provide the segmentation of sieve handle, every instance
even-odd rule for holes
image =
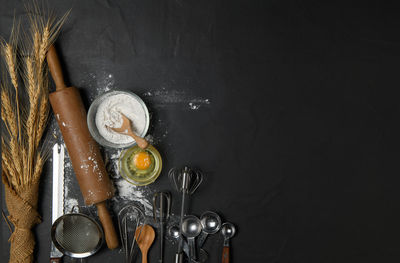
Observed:
[[[98,211],[98,215],[103,227],[105,238],[106,243],[109,249],[114,249],[118,247],[119,245],[119,240],[115,229],[110,215],[107,209],[105,201],[98,203],[96,205]]]

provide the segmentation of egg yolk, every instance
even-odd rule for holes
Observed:
[[[140,170],[144,170],[149,168],[151,164],[151,160],[150,155],[146,152],[140,152],[136,154],[135,155],[133,159],[134,164],[136,168]]]

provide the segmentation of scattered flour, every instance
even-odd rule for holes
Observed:
[[[119,199],[132,201],[140,203],[145,209],[145,214],[148,215],[152,215],[152,203],[147,199],[147,195],[151,194],[147,187],[139,186],[135,186],[129,183],[124,179],[121,178],[114,182],[117,189],[117,196]]]
[[[210,100],[208,99],[192,99],[188,104],[191,110],[198,110],[202,105],[206,105],[210,104]]]
[[[71,162],[68,155],[67,154],[65,159],[64,178],[64,213],[70,213],[72,210],[74,206],[78,206],[79,202],[77,198],[71,190],[71,188],[72,190],[74,185],[75,175],[72,168]]]
[[[194,98],[187,95],[185,91],[181,90],[167,90],[164,86],[162,89],[149,91],[143,93],[143,96],[148,98],[152,100],[154,107],[164,107],[170,105],[181,105],[185,109],[195,110],[199,110],[201,106],[207,106],[211,104],[210,99],[203,98],[197,97]]]
[[[78,200],[74,198],[69,197],[65,199],[64,204],[64,213],[69,213],[73,211],[71,210],[75,207],[78,207],[79,205]]]

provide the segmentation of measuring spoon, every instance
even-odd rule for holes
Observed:
[[[186,237],[188,241],[189,251],[189,256],[190,260],[194,259],[195,261],[197,258],[196,251],[195,238],[201,233],[202,229],[202,227],[200,219],[195,216],[191,215],[189,215],[184,217],[182,222],[181,229],[182,235]]]
[[[231,223],[227,223],[229,222],[222,224],[221,231],[221,233],[224,238],[224,245],[222,255],[222,263],[229,263],[229,239],[233,237],[234,236],[236,231],[235,226]]]
[[[168,235],[173,238],[177,240],[180,240],[181,238],[179,231],[179,226],[177,225],[173,225],[168,228]],[[204,249],[200,249],[199,251],[198,260],[196,261],[192,260],[192,263],[203,263],[207,262],[208,258],[208,254]],[[189,251],[188,244],[185,240],[181,240],[183,241],[182,244],[184,253],[189,257]]]
[[[211,211],[205,211],[200,218],[200,219],[202,226],[202,232],[199,236],[197,240],[198,249],[202,247],[208,235],[217,233],[221,227],[221,220],[220,216],[216,213]]]

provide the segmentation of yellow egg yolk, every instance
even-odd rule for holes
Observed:
[[[134,164],[136,168],[140,170],[144,170],[149,168],[151,164],[151,160],[150,155],[146,152],[140,152],[136,154],[135,155],[133,159]]]

